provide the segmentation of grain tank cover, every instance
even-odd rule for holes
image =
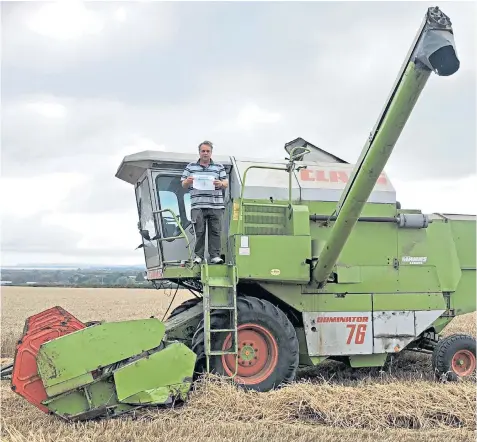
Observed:
[[[292,199],[297,200],[338,202],[354,168],[353,164],[334,162],[303,161],[295,163],[297,167],[307,166],[295,172],[292,181]],[[289,175],[286,171],[261,169],[250,169],[247,173],[244,194],[244,198],[261,199],[288,200]],[[233,196],[238,197],[242,189],[244,172],[251,166],[259,166],[286,167],[287,161],[272,161],[235,158],[235,166],[233,170],[234,180],[238,184],[238,188],[233,189]],[[396,193],[388,176],[383,171],[367,201],[372,203],[396,204]]]
[[[294,148],[294,155],[300,154],[305,151],[303,150],[308,148],[309,152],[305,155],[307,156],[302,155],[296,159],[302,161],[305,157],[307,161],[327,162],[340,163],[347,163],[347,162],[336,156],[312,144],[300,137],[285,144],[284,148],[289,155]],[[302,148],[304,149],[297,149]]]

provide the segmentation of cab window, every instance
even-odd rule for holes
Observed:
[[[179,219],[183,229],[187,228],[190,223],[190,195],[188,189],[184,189],[181,184],[180,175],[158,175],[156,179],[156,186],[159,203],[161,210],[166,209],[171,209]],[[164,238],[176,236],[180,234],[177,224],[170,212],[165,212],[161,214],[161,220],[163,228],[163,232]]]

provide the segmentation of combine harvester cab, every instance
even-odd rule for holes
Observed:
[[[437,8],[429,8],[383,109],[356,164],[352,165],[299,139],[284,146],[290,156],[284,162],[219,156],[212,157],[225,166],[230,185],[224,192],[226,206],[222,226],[222,255],[225,265],[193,264],[195,236],[191,222],[189,193],[179,181],[186,164],[197,160],[197,155],[147,151],[125,156],[115,176],[134,186],[139,220],[138,227],[149,280],[159,288],[171,283],[190,290],[194,297],[174,309],[164,323],[154,318],[92,325],[88,327],[58,306],[29,318],[15,354],[11,388],[42,410],[71,420],[115,416],[141,406],[166,404],[185,399],[195,376],[205,371],[223,374],[248,390],[267,391],[294,380],[298,366],[314,366],[328,359],[342,361],[353,367],[382,367],[391,356],[409,350],[432,353],[432,363],[437,375],[453,379],[470,376],[475,370],[475,339],[466,335],[438,336],[454,317],[476,311],[476,220],[474,215],[423,214],[418,210],[404,210],[397,204],[395,190],[383,169],[432,71],[441,77],[454,74],[459,68],[450,20]]]

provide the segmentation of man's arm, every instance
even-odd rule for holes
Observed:
[[[193,181],[193,177],[192,177],[188,168],[188,165],[184,170],[181,177],[181,183],[183,188],[187,188],[191,185]]]
[[[214,184],[219,188],[224,188],[224,189],[228,187],[228,183],[227,176],[225,170],[226,169],[222,166],[220,169],[219,174],[219,180],[214,181]]]

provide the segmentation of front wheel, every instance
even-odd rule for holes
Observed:
[[[281,384],[293,381],[295,377],[299,359],[299,345],[294,327],[282,311],[269,302],[254,297],[242,296],[237,299],[238,333],[238,355],[222,355],[210,357],[210,371],[214,373],[228,377],[233,377],[236,370],[236,360],[238,360],[237,369],[234,381],[247,389],[265,392],[277,387]],[[197,355],[197,372],[205,371],[204,330],[204,321],[201,320],[192,341],[192,349]],[[211,351],[229,351],[233,349],[233,333],[212,333],[211,340]],[[230,328],[227,311],[215,311],[210,316],[212,329],[221,329]]]
[[[476,341],[472,336],[461,334],[456,334],[444,338],[438,342],[434,349],[432,357],[432,366],[437,376],[444,376],[447,380],[454,381],[460,378],[466,378],[470,376],[475,372],[476,366]]]

